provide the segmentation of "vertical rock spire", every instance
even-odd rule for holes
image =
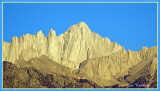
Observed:
[[[56,35],[55,31],[51,28],[49,33],[48,36],[49,37],[56,37]]]
[[[36,36],[39,38],[45,37],[44,36],[44,35],[41,29],[40,31],[38,31]]]
[[[49,33],[47,37],[47,55],[52,59],[58,63],[61,63],[60,58],[59,49],[58,42],[55,31],[51,28]]]

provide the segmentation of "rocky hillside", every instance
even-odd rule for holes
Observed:
[[[61,75],[57,73],[48,74],[46,73],[41,72],[38,70],[32,67],[24,67],[26,68],[17,67],[16,65],[6,61],[3,61],[3,88],[101,88],[101,86],[99,86],[95,83],[86,79],[77,79],[67,76]]]
[[[129,70],[129,74],[125,76],[118,78],[116,79],[118,80],[113,79],[113,81],[106,81],[107,82],[106,83],[110,83],[110,85],[104,85],[105,81],[103,78],[103,83],[100,79],[101,77],[97,76],[97,78],[89,80],[91,78],[85,79],[84,80],[85,76],[81,77],[77,77],[80,75],[73,74],[75,73],[62,75],[62,72],[58,70],[56,71],[55,69],[50,71],[45,70],[37,69],[33,67],[31,67],[31,64],[28,64],[22,67],[23,66],[16,65],[12,63],[7,61],[3,61],[3,88],[157,88],[157,70],[155,70],[157,66],[156,61],[157,63],[157,59],[155,57],[153,60],[149,60],[148,62],[143,65],[143,62],[140,63],[136,65]],[[64,68],[63,66],[59,66],[58,69],[62,69]],[[56,63],[52,66],[54,66],[58,65],[58,63]],[[104,86],[100,85],[96,84],[96,83],[100,83]],[[64,70],[65,73],[69,72],[67,71],[69,70]],[[41,64],[39,65],[43,68],[43,65]],[[82,72],[81,68],[80,70],[76,71],[77,72],[81,71]],[[42,68],[40,67],[35,66],[35,67],[40,68]],[[99,82],[96,81],[98,81],[99,79]],[[112,82],[112,86],[111,84]]]
[[[142,73],[138,75],[137,73],[138,73],[137,71],[141,70],[145,70],[146,69],[151,71],[145,71],[143,75],[150,74],[154,75],[157,70],[157,49],[158,48],[154,47],[152,48],[147,49],[143,48],[140,52],[132,52],[129,50],[128,52],[124,50],[121,51],[110,55],[108,56],[98,58],[94,58],[86,60],[80,64],[80,67],[76,73],[81,78],[89,79],[97,83],[98,83],[103,86],[109,86],[113,85],[117,83],[119,84],[122,82],[118,81],[118,78],[124,77],[127,75],[132,75],[130,81],[132,80],[135,81],[136,77],[135,78],[135,74],[140,77],[141,75],[142,77]],[[122,83],[125,85],[128,83]],[[148,66],[146,68],[146,65],[150,65]],[[150,68],[147,68],[148,67]],[[149,73],[150,72],[152,73]]]

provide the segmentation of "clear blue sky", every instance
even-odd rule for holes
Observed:
[[[40,30],[42,30],[45,36],[47,36],[51,28],[55,30],[57,35],[63,34],[71,25],[76,24],[82,21],[86,22],[92,31],[97,33],[101,36],[103,37],[107,37],[113,42],[117,41],[117,43],[124,47],[126,50],[130,49],[135,51],[140,50],[144,46],[150,47],[158,45],[157,44],[157,4],[155,3],[146,3],[144,4],[140,3],[136,4],[134,3],[130,4],[126,3],[112,3],[94,4],[84,3],[86,4],[78,3],[74,3],[70,4],[66,3],[56,4],[53,3],[49,4],[22,4],[4,3],[3,17],[3,40],[7,42],[10,42],[13,36],[17,36],[19,37],[26,33],[35,34]]]

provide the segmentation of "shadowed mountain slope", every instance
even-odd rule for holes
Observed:
[[[17,67],[16,65],[6,61],[4,61],[3,64],[3,88],[101,88],[101,86],[99,86],[95,83],[86,79],[76,79],[68,76],[64,76],[57,73],[51,74],[49,74],[43,73],[36,69],[32,67],[28,67],[22,68]]]
[[[22,60],[17,60],[15,64],[20,67],[33,67],[41,71],[42,72],[50,74],[54,73],[58,73],[64,75],[72,75],[72,69],[69,68],[62,65],[58,63],[43,55],[43,56],[38,57],[40,58],[33,58],[28,61],[27,61],[20,59]]]

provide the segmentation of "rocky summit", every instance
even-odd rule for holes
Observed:
[[[103,38],[96,33],[92,32],[88,26],[85,22],[81,22],[78,24],[72,25],[65,33],[58,36],[56,36],[56,32],[52,29],[50,31],[47,37],[45,37],[41,30],[35,35],[28,34],[24,35],[19,38],[17,37],[13,37],[10,43],[4,42],[4,40],[2,45],[3,75],[3,87],[6,88],[59,88],[91,88],[89,87],[96,88],[157,88],[157,61],[158,63],[157,56],[157,47],[150,47],[152,48],[143,47],[140,51],[134,52],[136,51],[126,50],[116,42],[111,42],[108,37]]]

